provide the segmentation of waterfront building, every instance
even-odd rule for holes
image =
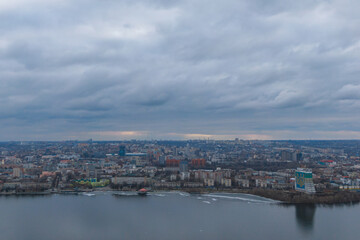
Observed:
[[[232,185],[231,179],[227,178],[222,178],[221,181],[221,185],[227,187],[231,187]]]
[[[248,179],[244,179],[236,178],[237,185],[243,188],[249,188],[250,186],[250,181]]]
[[[180,179],[183,181],[189,180],[190,178],[190,173],[188,172],[180,172]]]
[[[267,181],[264,179],[257,178],[256,180],[255,178],[255,186],[259,188],[267,188]]]
[[[209,187],[213,187],[215,184],[214,180],[212,179],[206,178],[208,179],[204,179],[204,185]]]
[[[295,189],[298,191],[304,192],[310,194],[312,194],[316,192],[315,189],[313,182],[312,170],[310,169],[308,169],[298,168],[295,173]]]

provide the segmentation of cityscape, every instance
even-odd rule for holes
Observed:
[[[139,141],[141,140],[107,142],[90,140],[85,141],[39,142],[1,142],[0,147],[0,180],[1,195],[36,195],[56,193],[76,193],[96,191],[136,191],[142,188],[152,191],[182,190],[194,193],[214,192],[218,191],[251,193],[270,197],[273,190],[280,197],[279,192],[291,193],[298,197],[303,195],[307,197],[326,193],[333,194],[340,192],[356,192],[360,190],[360,141],[355,140],[341,141],[254,141],[236,139],[227,141],[213,140],[170,141]],[[337,201],[352,202],[360,201],[359,197],[352,199],[335,200]],[[296,201],[293,199],[280,199],[289,202]]]
[[[305,0],[299,1],[277,0],[232,0],[220,1],[186,0],[0,0],[0,238],[6,240],[236,240],[353,240],[360,236],[360,31],[359,0]]]

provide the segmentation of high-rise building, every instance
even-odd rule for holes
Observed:
[[[284,150],[282,151],[281,152],[281,160],[284,161],[301,161],[302,159],[302,153],[299,151],[295,151],[293,152],[289,150]]]
[[[316,191],[313,182],[312,172],[311,169],[308,169],[298,168],[295,173],[295,190],[303,192],[310,194],[314,194]]]
[[[292,154],[292,160],[297,162],[302,161],[302,153],[298,151],[294,152]]]
[[[119,156],[125,156],[126,155],[126,151],[125,146],[120,146],[119,152]]]
[[[284,149],[281,153],[281,160],[284,161],[292,161],[293,159],[293,157],[292,152],[285,150]]]

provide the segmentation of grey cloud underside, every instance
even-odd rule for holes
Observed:
[[[320,131],[360,131],[359,117],[360,97],[360,19],[357,10],[360,6],[357,1],[258,1],[158,1],[45,1],[39,0],[19,1],[9,4],[0,4],[0,105],[1,139],[23,138],[29,139],[37,134],[42,138],[65,138],[79,132],[106,131],[152,131],[165,135],[172,132],[214,134],[248,133],[259,134],[268,131],[291,131],[291,134]],[[295,136],[280,135],[290,138]]]

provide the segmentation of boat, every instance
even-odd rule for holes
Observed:
[[[140,196],[146,196],[148,192],[148,190],[144,188],[143,188],[139,190],[138,189],[137,194]]]

